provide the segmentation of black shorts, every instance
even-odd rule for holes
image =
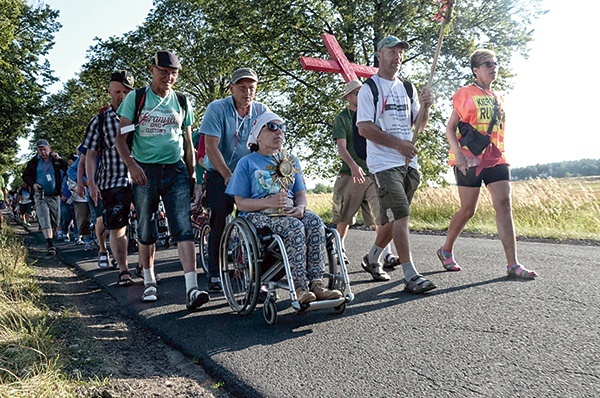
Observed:
[[[132,188],[129,186],[103,190],[101,191],[103,202],[103,217],[106,229],[111,230],[123,228],[129,224],[129,217],[131,204],[133,201],[133,193]]]
[[[472,187],[478,188],[482,186],[482,182],[486,184],[486,186],[492,183],[505,180],[510,181],[511,177],[510,170],[508,164],[503,164],[488,168],[484,168],[478,176],[476,176],[476,172],[477,166],[472,167],[467,169],[467,174],[465,175],[454,166],[454,173],[456,180],[457,186]]]

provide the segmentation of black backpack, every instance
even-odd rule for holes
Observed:
[[[366,139],[359,134],[357,125],[356,124],[357,120],[356,111],[352,117],[353,137],[353,143],[356,155],[365,161],[367,157],[367,148]],[[370,87],[373,97],[375,111],[374,118],[374,123],[378,112],[377,106],[379,98],[378,90],[377,86],[372,78],[368,78],[364,83]],[[412,83],[402,78],[399,78],[402,82],[412,105],[413,96],[413,88]],[[409,116],[412,123],[412,106],[411,107]]]

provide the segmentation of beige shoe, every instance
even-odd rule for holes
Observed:
[[[297,301],[301,304],[304,304],[312,302],[317,300],[317,298],[315,294],[304,288],[301,288],[296,290]]]
[[[342,293],[338,290],[330,290],[326,288],[321,280],[316,280],[311,282],[310,289],[315,295],[317,300],[321,301],[322,300],[337,299],[342,297]]]

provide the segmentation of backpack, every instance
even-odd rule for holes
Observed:
[[[367,152],[366,147],[367,147],[366,140],[363,136],[359,134],[358,128],[356,124],[357,122],[357,116],[355,112],[352,118],[353,138],[353,143],[356,155],[361,159],[366,160],[367,156]],[[364,83],[370,87],[373,97],[375,112],[374,117],[374,121],[376,121],[377,113],[377,106],[379,98],[379,95],[377,86],[372,78],[368,78]],[[402,78],[398,78],[402,82],[412,105],[413,95],[413,88],[412,83]],[[411,107],[409,113],[410,119],[412,123],[412,106]]]

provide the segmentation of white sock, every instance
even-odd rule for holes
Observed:
[[[186,291],[188,293],[191,289],[198,288],[197,278],[197,274],[196,271],[191,271],[184,274],[185,279]]]
[[[393,254],[390,247],[390,244],[389,244],[383,249],[382,256],[384,259],[386,258],[388,254]]]
[[[411,278],[418,274],[418,273],[411,260],[409,262],[401,264],[404,274],[404,279],[409,282]]]
[[[368,254],[368,258],[370,263],[379,263],[379,261],[384,249],[375,245],[373,245],[373,246],[369,253]]]
[[[144,284],[147,285],[152,284],[156,285],[156,280],[154,272],[154,268],[153,267],[149,269],[143,268]]]

